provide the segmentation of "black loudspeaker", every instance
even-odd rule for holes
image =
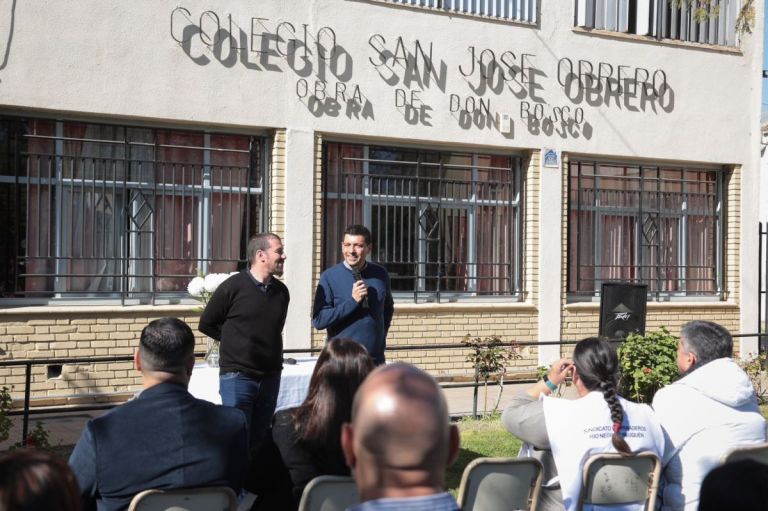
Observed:
[[[599,336],[610,338],[626,338],[628,334],[633,333],[645,334],[645,330],[647,295],[647,285],[621,282],[607,282],[602,284],[601,294]]]

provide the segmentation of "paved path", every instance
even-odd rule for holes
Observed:
[[[38,414],[30,416],[29,430],[32,431],[37,421],[41,421],[48,432],[51,445],[74,445],[80,436],[87,421],[105,412],[104,410],[84,412],[80,411],[49,414]],[[21,441],[22,435],[22,416],[11,416],[13,423],[8,440],[0,444],[0,452],[6,450],[14,444]]]

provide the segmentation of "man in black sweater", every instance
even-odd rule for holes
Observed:
[[[224,281],[214,293],[202,314],[199,323],[199,331],[220,342],[220,393],[223,405],[237,407],[245,413],[250,433],[250,452],[257,458],[276,406],[282,367],[282,331],[285,323],[289,301],[289,291],[282,282],[273,277],[282,275],[286,257],[281,239],[273,233],[257,234],[248,241],[247,253],[250,267]]]

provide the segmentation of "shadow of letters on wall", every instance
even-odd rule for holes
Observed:
[[[6,68],[9,60],[10,52],[14,34],[15,22],[16,0],[0,0],[0,71]],[[2,81],[0,76],[0,82]]]
[[[589,118],[597,107],[609,112],[668,114],[675,109],[675,95],[664,70],[562,56],[556,63],[542,62],[536,54],[514,48],[482,48],[469,44],[465,54],[453,59],[440,58],[440,49],[434,42],[410,36],[373,33],[353,47],[368,52],[357,61],[341,42],[337,30],[330,26],[313,27],[306,23],[207,11],[196,13],[180,5],[170,13],[170,35],[190,60],[203,67],[216,63],[227,68],[239,66],[258,73],[288,73],[292,75],[295,96],[314,117],[346,117],[351,120],[375,121],[374,103],[380,108],[395,108],[406,124],[432,128],[438,112],[450,114],[462,130],[496,130],[506,138],[514,138],[516,125],[522,125],[533,136],[592,139],[594,128]],[[371,79],[382,81],[392,92],[390,98],[365,94]]]

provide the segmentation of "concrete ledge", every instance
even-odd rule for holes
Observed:
[[[125,306],[117,305],[60,305],[62,306],[51,305],[8,307],[0,308],[0,316],[15,315],[37,315],[60,314],[79,314],[92,316],[94,315],[115,313],[122,314],[150,313],[173,312],[183,312],[192,313],[197,312],[202,309],[202,304],[175,304],[173,305],[129,305]]]
[[[141,389],[141,385],[136,385],[135,391],[123,391],[111,393],[77,394],[54,396],[34,397],[30,398],[30,408],[37,409],[43,409],[51,407],[73,407],[85,405],[91,405],[111,403],[120,404],[125,402],[134,397],[136,393]],[[18,411],[23,410],[24,402],[23,398],[14,398],[12,404],[12,411]]]
[[[725,46],[671,39],[657,39],[654,37],[634,34],[630,34],[607,30],[586,28],[582,27],[573,27],[571,32],[602,37],[612,39],[626,40],[641,43],[698,50],[736,55],[743,55],[742,50],[737,47]]]
[[[647,310],[663,310],[686,309],[728,309],[739,310],[739,305],[732,302],[724,302],[718,301],[708,302],[704,301],[688,302],[681,302],[672,301],[668,302],[647,302]],[[600,307],[600,302],[578,302],[564,305],[566,310],[570,310],[577,311],[581,310],[586,311],[598,311]]]
[[[538,307],[532,303],[518,302],[511,303],[491,302],[459,302],[437,303],[399,303],[395,302],[395,314],[402,313],[435,312],[534,312],[538,311]]]

